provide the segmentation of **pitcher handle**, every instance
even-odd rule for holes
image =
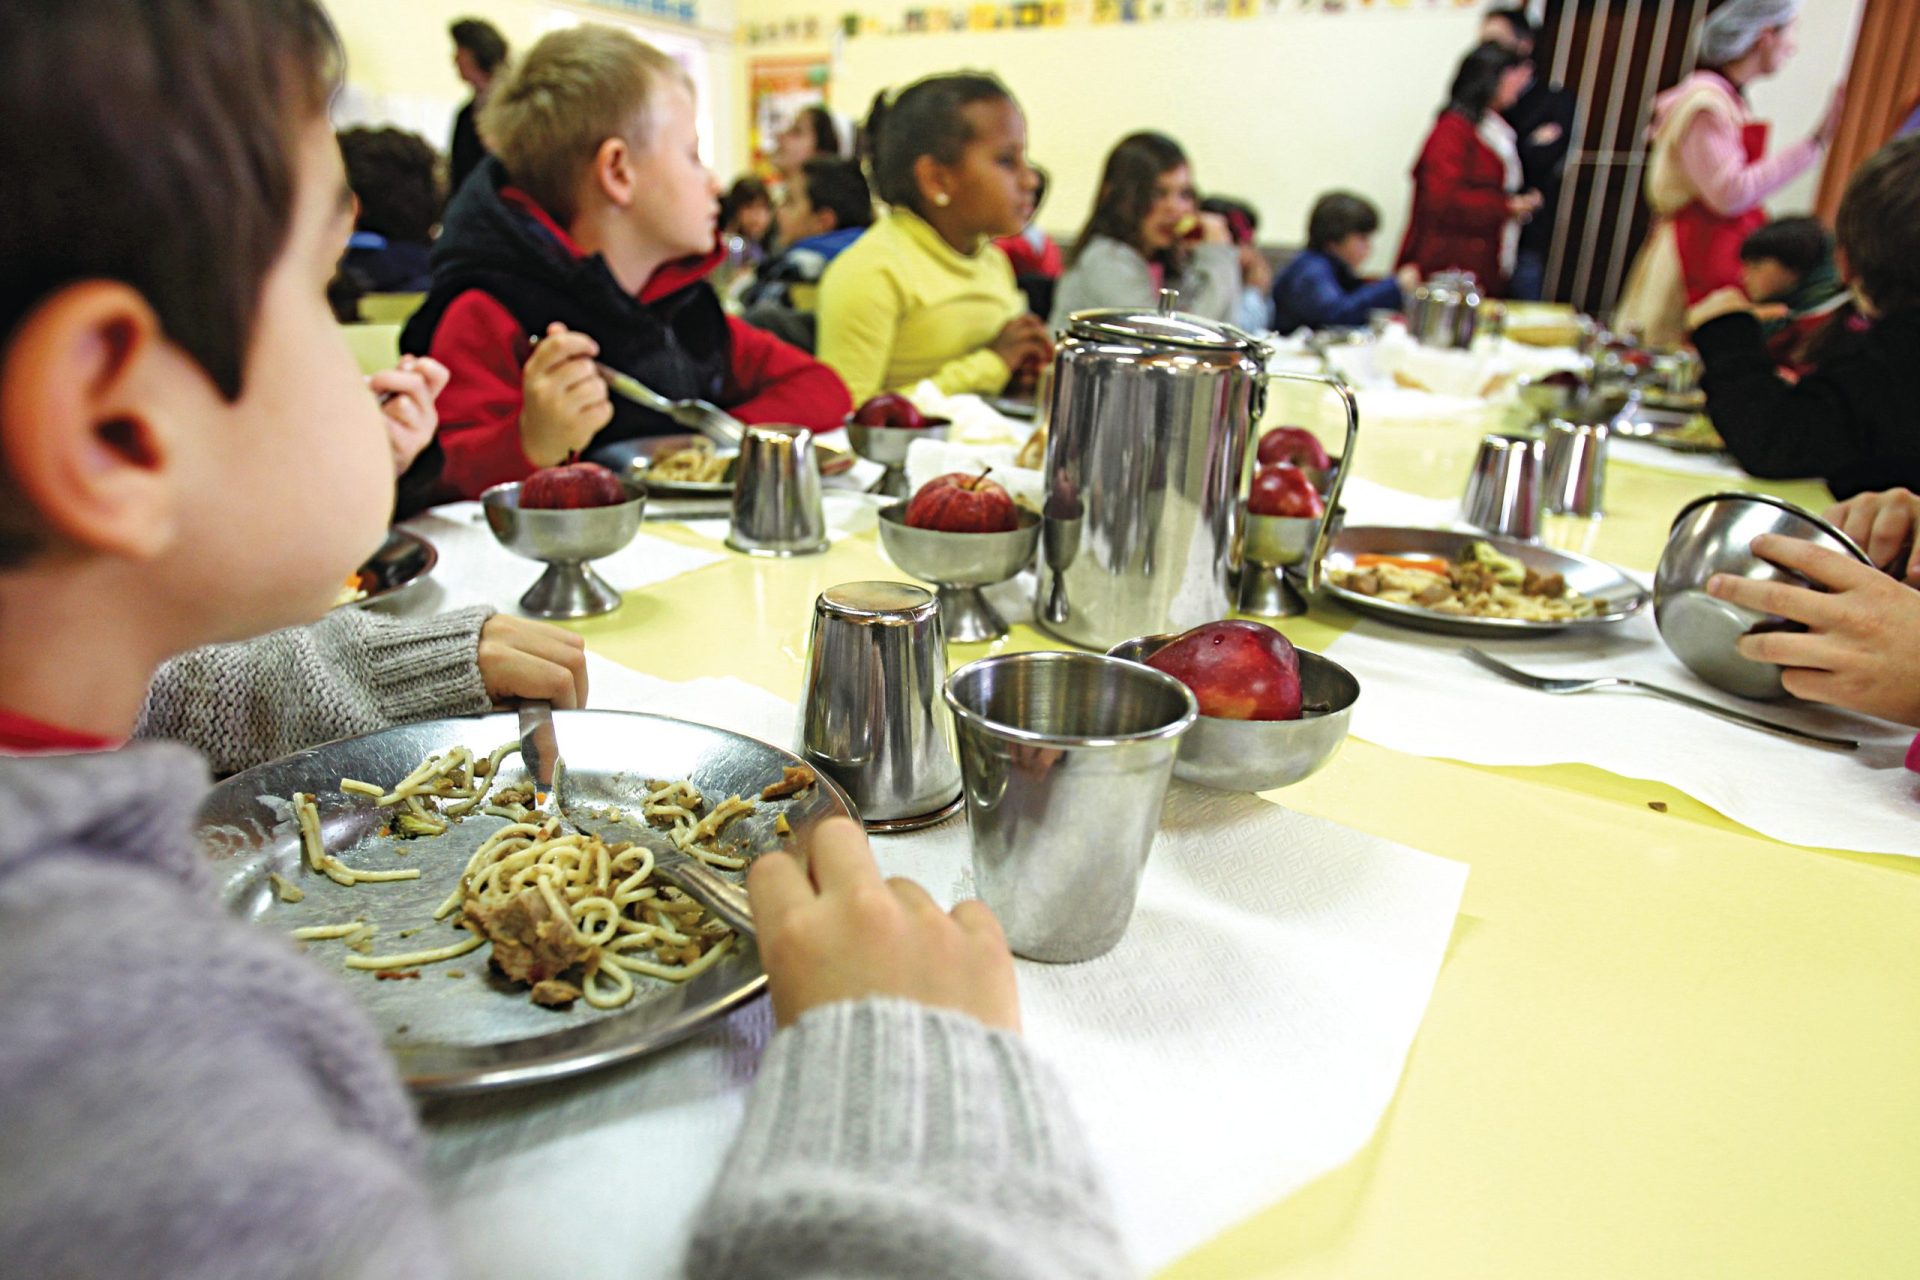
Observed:
[[[1311,598],[1321,589],[1323,564],[1340,509],[1340,498],[1355,462],[1359,424],[1359,412],[1354,392],[1343,377],[1270,369],[1262,373],[1260,384],[1263,392],[1267,382],[1274,379],[1315,383],[1332,389],[1340,398],[1346,417],[1345,437],[1339,465],[1326,498],[1326,515],[1320,522],[1306,565],[1305,594]]]

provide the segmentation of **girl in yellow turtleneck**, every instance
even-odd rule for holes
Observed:
[[[924,78],[899,94],[890,106],[877,102],[868,123],[875,186],[892,211],[834,259],[820,281],[817,357],[842,376],[858,403],[884,390],[905,390],[928,378],[946,394],[1001,392],[1016,373],[1034,371],[1052,355],[1045,323],[1029,313],[1006,257],[990,240],[1020,231],[1030,213],[1038,178],[1025,159],[1025,119],[1005,87],[990,76],[965,73]]]

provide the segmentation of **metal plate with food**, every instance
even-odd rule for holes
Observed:
[[[756,949],[650,873],[656,838],[732,875],[758,854],[802,842],[823,820],[853,814],[845,795],[787,751],[720,729],[652,715],[570,710],[553,715],[567,775],[568,815],[646,817],[645,835],[629,850],[521,813],[530,800],[512,715],[424,722],[323,745],[236,775],[215,787],[199,813],[201,834],[227,905],[263,927],[301,936],[319,964],[334,966],[377,1023],[404,1079],[418,1092],[447,1093],[516,1085],[586,1071],[669,1045],[757,996],[765,984]],[[568,912],[571,928],[541,929],[545,902]],[[575,950],[543,959],[539,937]]]
[[[1349,609],[1400,625],[1453,634],[1511,638],[1617,624],[1633,616],[1648,604],[1649,593],[1615,567],[1586,557],[1494,535],[1429,529],[1362,526],[1344,528],[1333,538],[1324,563],[1324,592]]]
[[[391,529],[379,550],[348,579],[333,607],[353,607],[391,601],[394,597],[425,579],[437,565],[438,553],[432,543],[413,533],[399,529]]]
[[[651,497],[729,497],[733,490],[732,470],[738,455],[737,450],[718,448],[702,436],[674,435],[629,442],[634,451],[627,465],[628,475],[645,485]],[[850,469],[856,461],[852,453],[841,447],[815,440],[822,476],[834,476]]]
[[[1622,413],[1610,426],[1615,434],[1679,453],[1713,454],[1726,452],[1725,442],[1704,413],[1684,409],[1655,407],[1640,405]]]

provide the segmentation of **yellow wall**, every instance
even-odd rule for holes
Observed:
[[[650,22],[616,10],[562,0],[325,0],[348,54],[347,83],[334,114],[340,123],[389,122],[420,132],[444,151],[454,114],[470,95],[452,67],[453,48],[446,29],[454,19],[472,16],[494,23],[515,51],[525,49],[546,31],[577,20],[620,24],[676,53],[687,51],[702,90],[703,140],[710,162],[724,174],[747,145],[734,131],[734,100],[743,98],[733,42],[733,8],[729,0],[700,0],[702,31],[678,24]]]
[[[856,37],[838,42],[832,94],[835,108],[860,115],[876,90],[938,71],[970,67],[991,70],[1006,80],[1027,111],[1032,155],[1051,170],[1056,183],[1040,221],[1055,233],[1075,233],[1087,214],[1102,159],[1114,141],[1130,130],[1153,127],[1177,137],[1193,157],[1201,188],[1248,198],[1262,213],[1262,239],[1283,243],[1301,240],[1307,211],[1317,194],[1337,186],[1355,190],[1380,206],[1383,223],[1373,262],[1383,268],[1396,250],[1410,197],[1409,168],[1487,4],[1377,5],[1334,14],[1292,6],[1273,16],[991,32]],[[1753,100],[1787,139],[1802,136],[1813,126],[1832,83],[1844,72],[1863,0],[1809,0],[1803,11],[1800,54],[1780,78],[1757,87]],[[814,10],[793,0],[735,0],[736,20],[750,24]],[[1796,184],[1773,203],[1779,211],[1810,208],[1817,173]],[[830,47],[779,44],[740,48],[742,62]],[[743,102],[736,136],[745,139]]]
[[[1051,169],[1056,185],[1040,221],[1057,233],[1072,234],[1084,220],[1103,157],[1114,141],[1134,128],[1159,128],[1179,139],[1192,154],[1202,188],[1243,196],[1261,209],[1264,240],[1296,242],[1314,196],[1336,186],[1354,189],[1379,204],[1384,218],[1374,263],[1384,267],[1397,245],[1410,193],[1407,172],[1459,58],[1474,38],[1482,5],[1352,6],[1339,15],[1293,7],[1273,16],[996,32],[859,37],[830,44],[745,46],[732,42],[736,25],[812,13],[832,28],[840,6],[792,0],[701,0],[702,33],[677,26],[653,27],[615,11],[562,0],[329,0],[349,53],[349,87],[340,112],[345,119],[393,119],[445,146],[449,120],[467,93],[452,72],[447,22],[470,13],[494,21],[518,48],[561,20],[625,21],[644,37],[691,42],[704,75],[704,135],[710,161],[725,181],[747,166],[746,70],[752,59],[819,52],[834,59],[833,104],[858,116],[876,91],[937,71],[976,66],[1002,76],[1027,110],[1033,156]],[[1863,0],[1808,0],[1800,24],[1800,54],[1780,77],[1755,87],[1753,101],[1785,140],[1805,135],[1824,108],[1827,91],[1846,68]],[[1776,213],[1811,207],[1814,173],[1771,202]],[[880,12],[887,0],[867,0],[861,11]]]

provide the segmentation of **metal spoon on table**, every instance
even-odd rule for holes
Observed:
[[[654,856],[654,873],[713,913],[726,926],[745,937],[757,937],[749,902],[744,888],[725,879],[700,860],[679,849],[667,837],[644,822],[631,821],[624,814],[615,818],[591,817],[569,806],[566,770],[559,753],[550,702],[523,702],[518,710],[523,764],[534,783],[536,806],[545,816],[554,817],[570,828],[610,844],[625,842],[647,848]]]

